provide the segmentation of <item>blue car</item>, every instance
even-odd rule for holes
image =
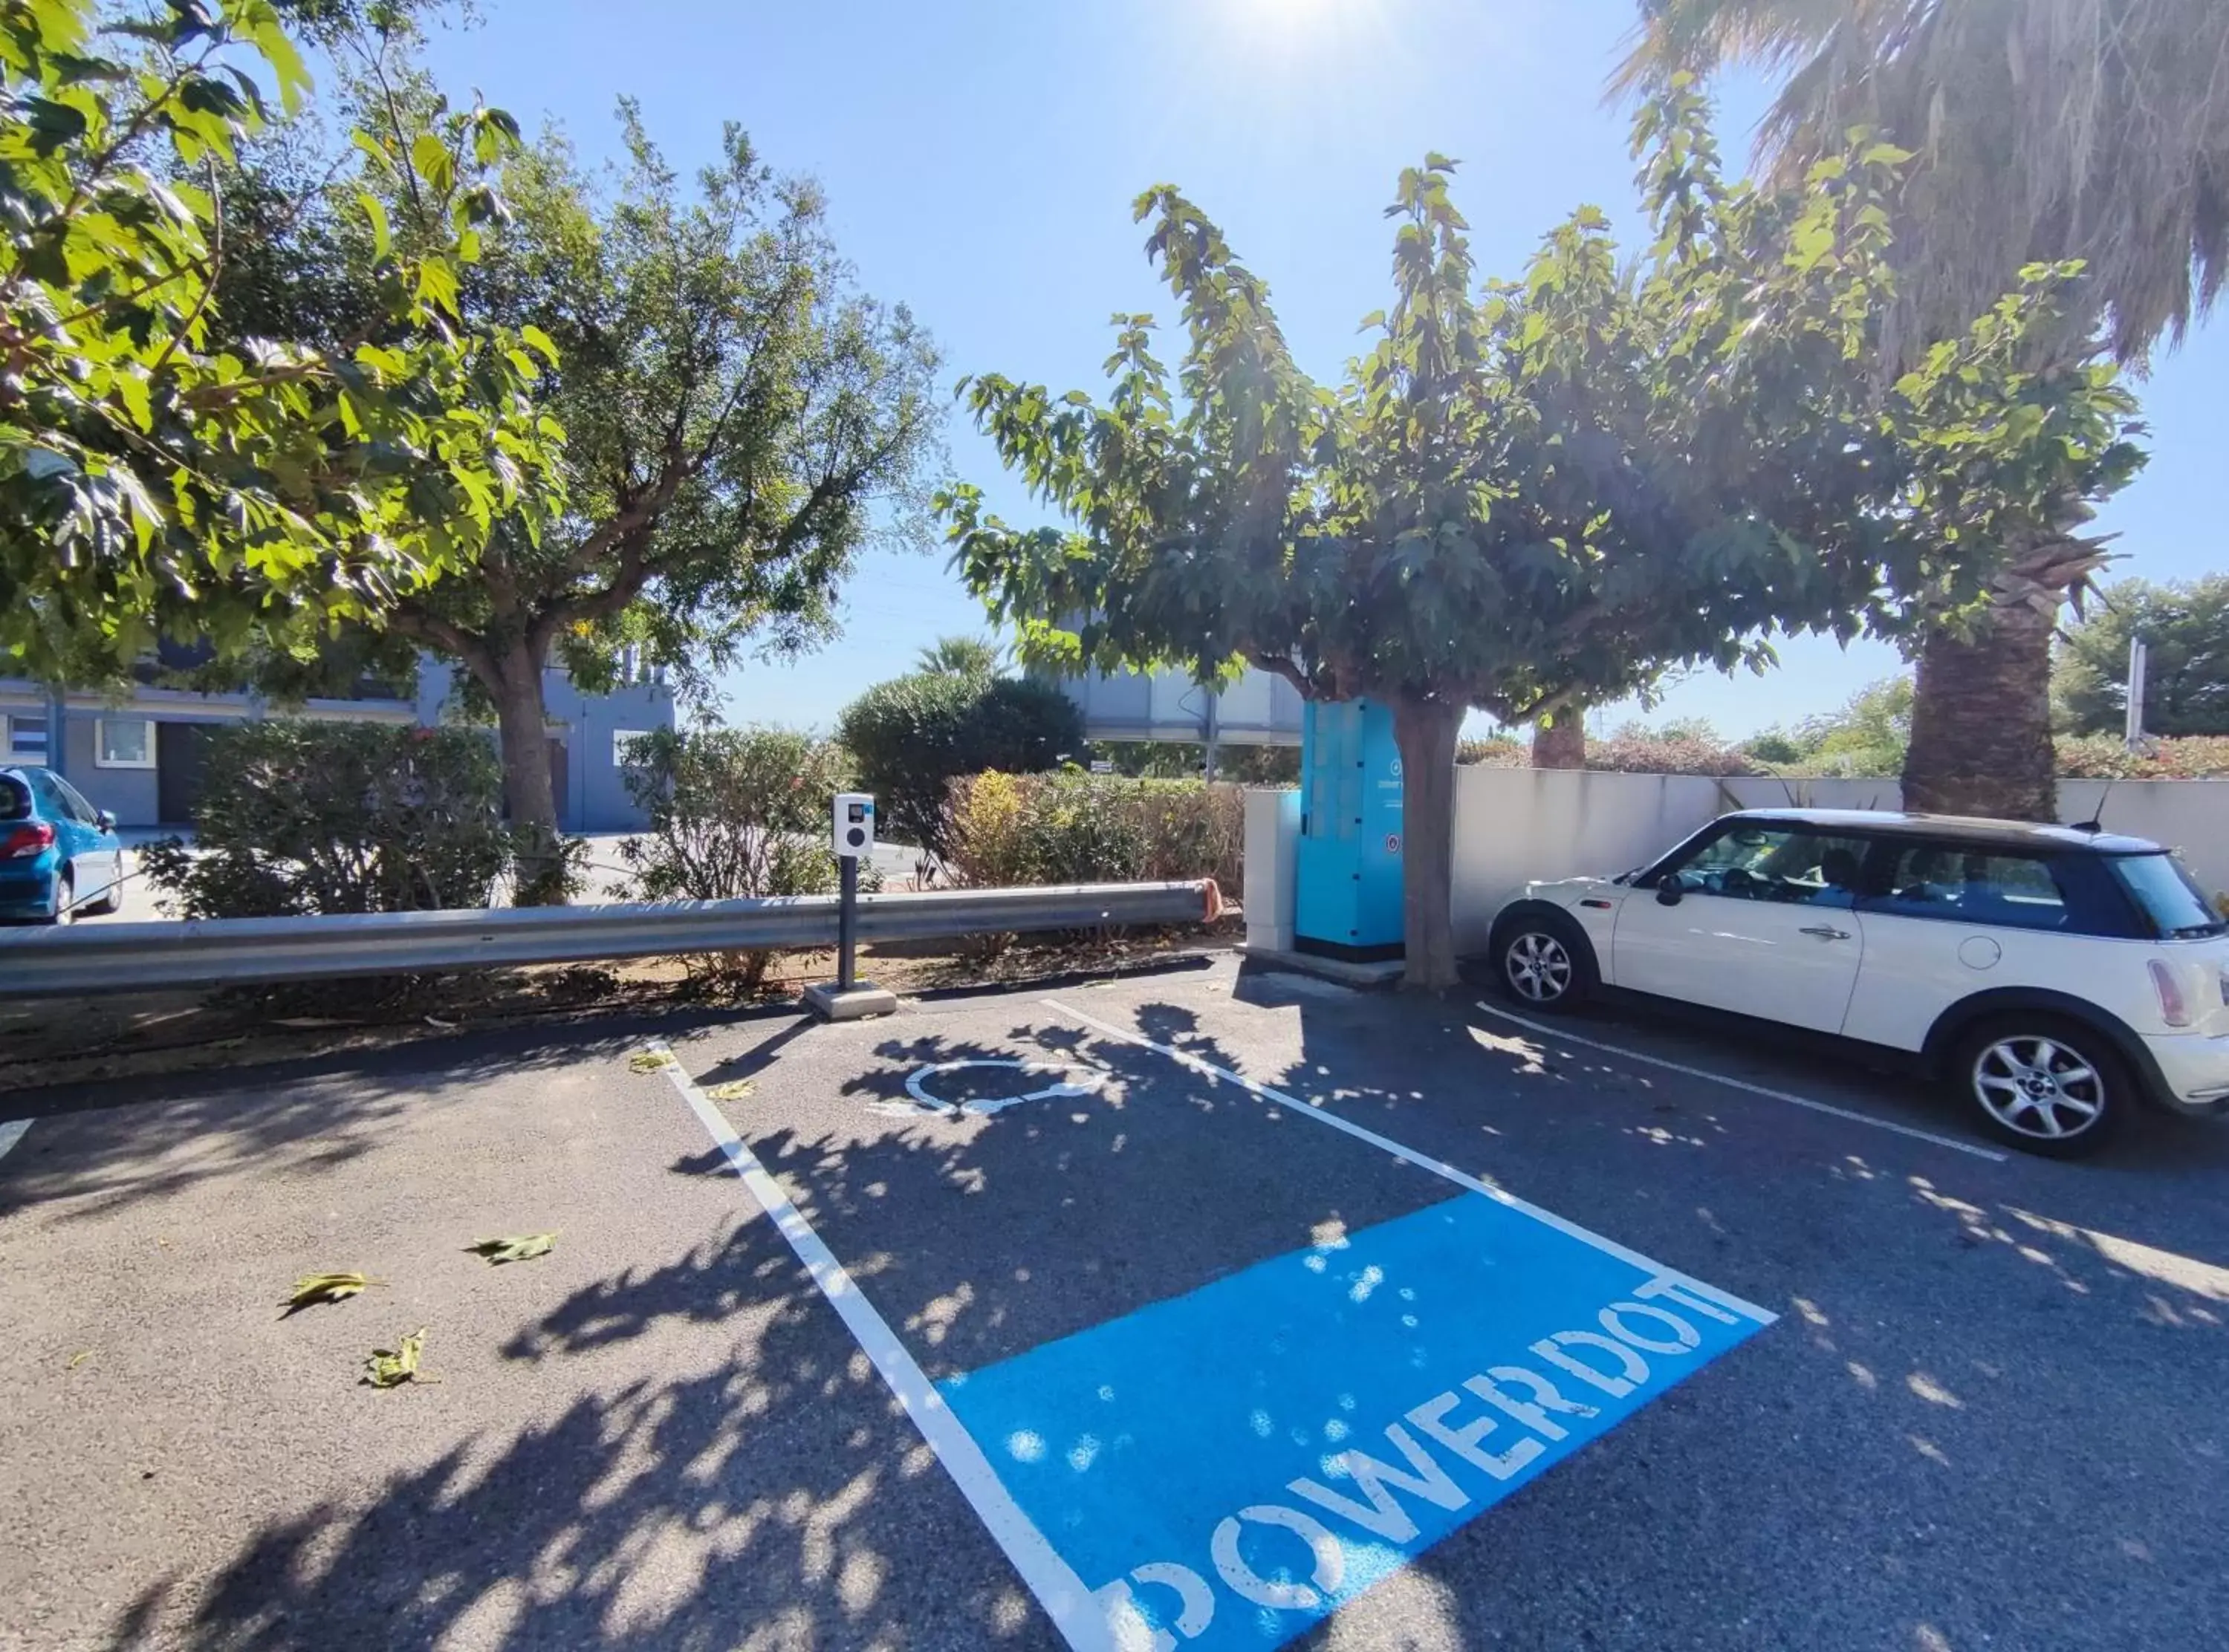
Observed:
[[[123,896],[122,848],[112,814],[94,809],[60,776],[39,766],[0,767],[0,919],[50,924],[119,910]]]

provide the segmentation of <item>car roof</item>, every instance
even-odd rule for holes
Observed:
[[[1988,845],[2035,851],[2082,850],[2106,854],[2160,853],[2163,847],[2151,840],[2067,826],[1975,817],[1868,810],[1789,808],[1738,811],[1724,818],[1803,824],[1824,829],[1866,832],[1872,835]]]

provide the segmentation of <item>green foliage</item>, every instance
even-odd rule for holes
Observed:
[[[1196,781],[1143,779],[1073,772],[1026,776],[992,772],[954,779],[947,798],[949,863],[960,883],[978,887],[1214,878],[1226,891],[1240,888],[1244,807],[1237,789]]]
[[[189,919],[303,915],[478,907],[489,905],[512,859],[512,839],[500,815],[498,765],[488,738],[471,730],[272,720],[209,730],[192,848],[173,838],[145,848],[142,862],[151,881]]]
[[[918,671],[875,686],[845,708],[838,722],[838,740],[852,755],[862,787],[876,794],[881,833],[890,841],[915,845],[942,858],[949,854],[946,829],[946,788],[954,778],[989,770],[1031,774],[1081,757],[1084,751],[1081,716],[1073,702],[1053,684],[1032,679],[989,678]]]
[[[2127,664],[2131,637],[2141,634],[2148,646],[2144,727],[2148,734],[2166,737],[2229,735],[2229,574],[2212,574],[2193,582],[2158,585],[2136,579],[2116,583],[2066,633],[2055,659],[2053,686],[2059,727],[2075,734],[2121,734],[2125,726]]]
[[[1901,773],[1911,739],[1915,695],[1912,677],[1902,676],[1874,682],[1856,693],[1839,710],[1807,718],[1793,730],[1773,727],[1744,742],[1742,748],[1750,758],[1777,771],[1804,777],[1889,777]]]
[[[360,274],[375,326],[350,338],[226,337],[211,310],[224,229],[222,177],[267,118],[261,85],[297,109],[308,77],[269,0],[174,5],[138,19],[80,0],[0,0],[0,302],[10,364],[0,397],[0,647],[19,669],[55,678],[85,675],[94,660],[122,669],[164,633],[237,646],[254,630],[375,616],[476,553],[499,515],[531,537],[562,501],[551,453],[562,432],[538,421],[527,392],[533,373],[511,331],[463,324],[457,301],[460,271],[476,256],[481,226],[503,210],[482,175],[516,135],[509,116],[483,107],[451,117],[421,149],[387,163],[424,201],[426,232],[407,248],[382,245]]]
[[[626,783],[651,818],[648,835],[627,839],[620,848],[642,899],[707,900],[833,893],[838,886],[838,867],[827,839],[833,796],[849,784],[848,756],[841,748],[801,733],[775,728],[658,730],[636,745]],[[691,958],[691,973],[716,985],[748,992],[759,987],[773,954],[756,951]]]

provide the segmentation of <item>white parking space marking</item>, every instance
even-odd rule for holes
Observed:
[[[1571,1033],[1563,1028],[1534,1021],[1481,1001],[1476,1008],[1554,1041],[1581,1046],[1628,1060],[1693,1077],[1803,1109],[1915,1139],[1998,1163],[2007,1162],[2006,1154],[1968,1142],[1897,1123]]]
[[[958,1420],[926,1374],[783,1190],[662,1041],[651,1041],[645,1047],[667,1058],[665,1070],[730,1165],[781,1233],[989,1532],[1070,1646],[1078,1652],[1116,1652],[1103,1611],[1070,1566],[1057,1553],[999,1481],[976,1440]]]
[[[25,1119],[0,1124],[0,1158],[3,1158],[20,1141],[30,1127],[32,1120]]]
[[[1585,1244],[1745,1316],[1761,1324],[1770,1324],[1777,1317],[1773,1312],[1661,1265],[1612,1240],[1470,1175],[1442,1162],[1336,1114],[1230,1071],[1185,1051],[1104,1021],[1061,1002],[1047,998],[1045,1007],[1123,1041],[1158,1052],[1185,1067],[1217,1080],[1232,1083],[1262,1099],[1320,1123],[1528,1216]]]

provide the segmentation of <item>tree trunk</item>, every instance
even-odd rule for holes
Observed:
[[[1996,605],[1970,642],[1937,634],[1925,639],[1917,666],[1911,738],[1902,776],[1905,806],[1908,810],[2046,822],[2057,820],[2054,752],[2050,731],[2050,647],[2054,622],[2027,603]]]
[[[1575,705],[1561,708],[1536,723],[1532,749],[1531,766],[1536,769],[1582,770],[1585,767],[1586,738],[1583,708]]]
[[[519,905],[562,904],[564,899],[559,829],[551,780],[543,671],[529,650],[522,647],[510,650],[494,658],[495,676],[485,682],[498,710],[505,806],[518,840],[515,898]]]
[[[1455,746],[1465,708],[1460,705],[1404,695],[1394,700],[1395,733],[1402,765],[1404,949],[1404,987],[1438,991],[1458,984],[1451,914],[1451,862]]]

